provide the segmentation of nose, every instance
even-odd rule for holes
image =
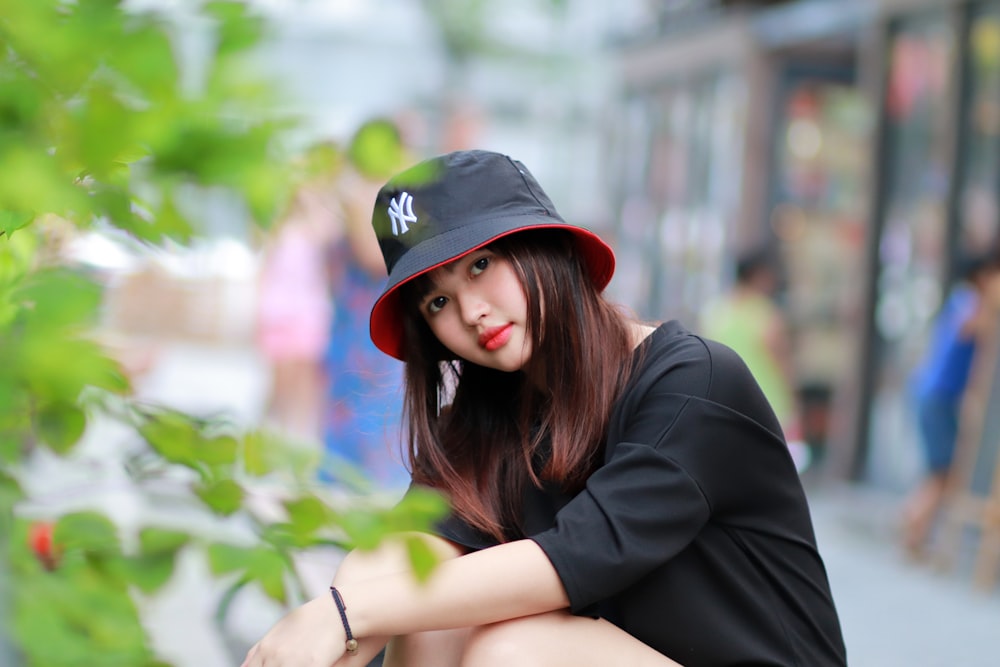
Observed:
[[[489,306],[486,300],[474,291],[468,290],[457,296],[460,311],[463,322],[470,327],[475,327],[480,321],[489,311]]]

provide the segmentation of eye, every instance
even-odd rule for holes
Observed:
[[[472,265],[470,269],[471,274],[475,276],[480,274],[487,268],[491,261],[489,256],[483,256],[475,261]]]
[[[429,313],[434,314],[438,313],[446,304],[448,300],[447,298],[442,296],[438,296],[428,301],[426,307]]]

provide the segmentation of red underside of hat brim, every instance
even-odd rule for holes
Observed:
[[[400,322],[401,306],[399,302],[400,288],[414,279],[461,258],[502,238],[516,233],[541,229],[563,229],[569,231],[576,240],[593,283],[598,290],[603,290],[611,280],[615,266],[615,257],[613,251],[600,237],[586,229],[561,223],[548,225],[535,225],[504,231],[462,252],[416,272],[395,284],[379,297],[372,309],[370,319],[370,336],[377,348],[394,358],[405,361],[403,339],[403,329]]]

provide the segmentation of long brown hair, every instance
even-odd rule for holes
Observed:
[[[554,484],[565,492],[578,492],[600,461],[611,409],[629,375],[633,346],[627,317],[593,287],[569,234],[559,230],[534,230],[515,233],[492,244],[489,249],[509,260],[524,289],[528,307],[528,331],[533,350],[525,369],[510,374],[457,359],[434,337],[416,306],[429,287],[429,278],[422,276],[404,286],[406,358],[405,403],[410,463],[414,481],[441,490],[450,497],[453,510],[469,524],[501,541],[523,537],[520,518],[522,498],[527,485]]]

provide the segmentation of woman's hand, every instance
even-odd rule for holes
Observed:
[[[346,651],[346,635],[339,614],[331,596],[327,594],[316,598],[295,609],[276,623],[258,643],[251,648],[241,667],[331,667]]]

